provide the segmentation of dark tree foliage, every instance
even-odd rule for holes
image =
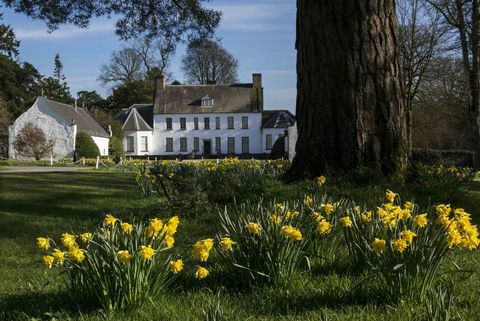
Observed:
[[[18,49],[21,42],[17,40],[14,32],[10,25],[0,24],[0,55],[6,55],[11,59],[19,55]],[[3,14],[0,13],[0,22],[3,18]]]
[[[26,157],[34,158],[35,160],[39,160],[48,155],[52,152],[54,145],[54,139],[48,138],[45,133],[42,129],[29,122],[21,129],[13,141],[13,147],[16,153],[19,155]]]
[[[83,1],[61,0],[52,1],[38,0],[3,0],[6,6],[12,8],[17,12],[23,13],[31,17],[45,21],[50,30],[55,30],[62,24],[70,23],[83,28],[87,27],[93,17],[108,16],[117,16],[116,33],[123,39],[136,38],[144,34],[151,38],[161,37],[175,39],[177,42],[186,36],[193,37],[204,37],[212,33],[220,21],[221,13],[212,9],[206,8],[202,5],[210,0],[125,0],[121,1],[113,0],[99,0]]]
[[[68,104],[73,104],[74,100],[69,91],[69,88],[66,83],[60,83],[56,78],[50,77],[46,77],[48,78],[43,78],[41,83],[44,96],[49,99],[52,100]]]
[[[110,108],[110,112],[114,113],[118,111],[122,108],[127,108],[134,104],[139,103],[152,103],[153,99],[153,92],[151,82],[142,80],[138,80],[127,84],[120,85],[114,89],[113,89],[112,93],[108,98]]]
[[[114,136],[110,138],[109,143],[109,156],[113,157],[115,161],[119,161],[119,158],[125,156],[122,140],[122,138],[119,138]]]
[[[7,109],[14,120],[16,118],[21,114],[27,110],[41,93],[41,76],[37,69],[32,65],[26,62],[21,65],[5,56],[0,56],[0,95],[2,95],[6,101]]]
[[[237,74],[238,66],[238,60],[217,42],[212,40],[203,39],[197,40],[197,39],[190,42],[182,61],[182,68],[190,83],[206,84],[211,83],[224,84],[228,84],[236,82],[238,78]]]
[[[77,102],[78,106],[84,107],[91,111],[95,110],[108,111],[109,107],[108,106],[108,101],[101,96],[95,91],[79,91],[77,94]]]
[[[104,128],[108,128],[110,125],[110,127],[112,131],[112,135],[116,137],[121,138],[123,137],[122,124],[119,120],[114,120],[112,115],[111,113],[102,111],[97,109],[92,109],[94,110],[90,110],[92,115]]]
[[[7,103],[5,99],[0,95],[0,157],[7,157],[8,151],[8,129],[11,124],[12,120],[12,118],[8,109],[7,108]]]
[[[59,83],[64,82],[66,78],[65,77],[63,73],[63,63],[61,62],[59,54],[56,54],[55,58],[54,59],[54,78],[58,80]]]
[[[84,132],[80,132],[76,135],[75,148],[75,153],[80,157],[91,158],[96,157],[100,155],[100,152],[92,137],[86,133]]]

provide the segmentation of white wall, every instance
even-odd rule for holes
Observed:
[[[26,112],[19,116],[9,128],[9,158],[14,159],[23,159],[25,158],[15,153],[12,143],[19,132],[28,122],[31,122],[35,125],[43,130],[48,138],[54,140],[53,157],[56,159],[67,157],[73,157],[75,141],[74,126],[70,124],[66,124],[64,119],[59,115],[50,109],[44,98],[39,98]]]
[[[194,137],[199,137],[199,155],[203,154],[204,149],[203,140],[211,140],[211,152],[215,155],[215,137],[221,137],[221,154],[227,154],[227,137],[235,137],[235,150],[236,154],[241,154],[242,150],[242,137],[249,137],[249,149],[251,154],[256,154],[263,153],[261,134],[261,113],[222,113],[218,114],[211,113],[207,114],[154,114],[154,145],[153,154],[158,155],[170,155],[189,154],[193,152],[194,144]],[[187,137],[187,152],[180,152],[180,137]],[[166,138],[173,138],[173,152],[166,152]],[[227,117],[234,116],[234,129],[228,129]],[[248,116],[248,129],[242,129],[242,116]],[[186,117],[186,130],[180,130],[180,117]],[[204,130],[204,117],[210,117],[210,130]],[[166,130],[166,118],[172,118],[172,130]],[[194,117],[198,117],[199,129],[194,130]],[[216,130],[216,117],[220,117],[221,129]]]
[[[124,144],[125,155],[129,156],[144,155],[158,155],[153,152],[155,148],[154,138],[153,131],[125,131],[124,134],[123,144]],[[125,138],[129,136],[133,137],[134,141],[134,151],[132,152],[127,151],[127,138]],[[148,151],[141,151],[141,144],[140,137],[147,136],[148,146]]]
[[[267,128],[262,130],[262,152],[264,153],[268,153],[268,155],[271,151],[271,149],[266,150],[266,135],[271,133],[272,137],[272,148],[278,138],[284,135],[286,128]],[[285,145],[286,153],[288,150],[288,142],[287,140]]]
[[[109,138],[104,137],[92,136],[91,136],[97,146],[98,146],[100,153],[101,156],[108,156],[109,148]]]

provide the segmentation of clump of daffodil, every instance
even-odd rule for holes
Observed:
[[[214,244],[214,243],[213,239],[204,239],[196,242],[193,246],[193,257],[203,262],[207,261],[209,257],[210,253],[211,250]]]
[[[259,234],[261,230],[261,228],[259,224],[254,222],[249,222],[247,225],[247,227],[248,231],[252,234]]]
[[[206,268],[199,266],[195,274],[195,277],[199,280],[206,278],[209,274],[209,272]]]
[[[223,250],[232,250],[235,243],[233,240],[228,237],[225,237],[221,239],[220,244]]]
[[[158,219],[159,218],[155,218],[151,220],[149,225],[147,228],[146,233],[148,237],[156,237],[160,234],[162,230],[164,225],[162,220]]]
[[[303,237],[301,232],[299,229],[295,228],[290,225],[282,227],[282,231],[286,237],[292,240],[300,241]]]
[[[140,257],[144,260],[151,260],[154,255],[155,255],[156,251],[152,247],[148,246],[141,246],[140,249],[139,253]]]
[[[177,259],[179,260],[171,261],[170,264],[170,270],[174,273],[172,274],[176,274],[182,271],[184,267],[184,264],[182,259]]]

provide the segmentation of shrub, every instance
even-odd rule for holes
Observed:
[[[437,281],[437,271],[449,248],[455,246],[472,249],[477,247],[479,243],[477,228],[470,223],[470,215],[461,209],[452,210],[449,205],[436,205],[436,214],[426,212],[421,215],[418,210],[418,206],[410,202],[401,203],[399,196],[391,191],[386,191],[387,202],[379,207],[377,211],[371,211],[361,210],[357,207],[349,210],[344,218],[340,218],[344,227],[346,241],[352,258],[357,262],[363,259],[373,271],[379,273],[384,282],[387,294],[393,301],[405,297],[422,301],[435,285]]]
[[[44,157],[48,155],[52,152],[54,145],[54,140],[48,138],[43,130],[32,123],[28,122],[19,132],[13,141],[13,145],[15,152],[19,155],[27,157],[33,158],[37,161]]]
[[[96,157],[100,155],[100,152],[92,137],[91,136],[84,132],[79,132],[76,136],[75,148],[75,152],[81,157],[91,158]]]
[[[422,149],[414,149],[412,152],[412,163],[415,164],[420,163],[426,165],[436,166],[440,165],[447,166],[474,166],[474,152],[465,150],[444,150]]]
[[[159,295],[168,283],[173,279],[174,275],[183,269],[183,261],[173,259],[173,238],[179,222],[177,217],[173,217],[166,222],[156,219],[152,219],[149,224],[139,223],[129,224],[107,215],[100,229],[94,233],[85,233],[77,235],[63,233],[60,246],[48,238],[37,238],[37,245],[44,250],[49,250],[51,241],[54,246],[53,253],[43,256],[43,264],[50,269],[54,266],[61,268],[67,275],[67,283],[71,292],[78,295],[83,299],[90,297],[95,298],[104,309],[113,310],[132,310],[140,307],[148,300]]]
[[[116,162],[120,161],[120,157],[124,157],[125,155],[122,140],[116,136],[112,136],[109,141],[109,155],[113,157]]]

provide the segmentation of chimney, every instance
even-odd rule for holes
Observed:
[[[165,76],[162,74],[161,74],[157,76],[156,75],[153,81],[153,102],[155,105],[155,101],[157,97],[158,96],[159,96],[164,92],[166,85],[167,80]]]
[[[110,124],[109,126],[108,124],[108,129],[109,137],[112,137],[113,135],[112,129]]]
[[[262,74],[260,73],[253,73],[252,76],[252,92],[251,96],[252,110],[254,112],[259,112],[263,111],[263,95],[262,78]]]
[[[75,99],[74,106],[75,112],[77,112],[77,99]]]

